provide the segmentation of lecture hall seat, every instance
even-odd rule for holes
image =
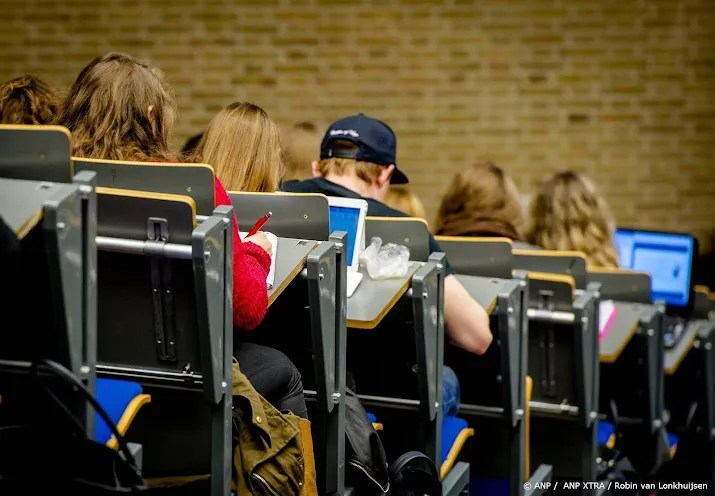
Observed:
[[[141,408],[146,404],[151,402],[151,396],[143,393],[142,387],[137,383],[120,380],[97,378],[96,383],[96,398],[116,426],[119,433],[123,436],[128,431],[129,427]],[[113,449],[117,448],[118,444],[110,429],[102,418],[96,413],[95,428],[95,441],[104,444]]]

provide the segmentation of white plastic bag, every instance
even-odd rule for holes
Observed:
[[[359,255],[360,264],[366,268],[369,276],[373,279],[383,279],[403,277],[408,272],[409,266],[409,249],[405,246],[390,243],[383,245],[382,239],[378,237],[374,237],[368,247]]]

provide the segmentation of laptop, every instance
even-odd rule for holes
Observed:
[[[614,238],[618,252],[620,268],[646,272],[651,275],[651,293],[653,302],[660,300],[665,302],[667,315],[665,321],[666,326],[664,340],[666,349],[677,345],[686,328],[687,320],[691,314],[694,298],[692,275],[698,247],[697,238],[689,234],[628,229],[617,229]]]
[[[329,224],[330,232],[343,231],[347,232],[347,297],[351,297],[361,282],[363,275],[359,270],[359,255],[365,248],[365,220],[367,212],[367,204],[365,200],[334,197],[328,197],[329,207]]]

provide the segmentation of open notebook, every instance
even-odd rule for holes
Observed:
[[[277,237],[272,233],[263,231],[266,237],[271,244],[272,248],[271,263],[269,272],[266,281],[268,290],[272,289],[274,284],[276,262],[277,250]],[[248,233],[246,232],[239,232],[239,235],[242,241]]]

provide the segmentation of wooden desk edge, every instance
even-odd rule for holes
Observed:
[[[282,293],[290,284],[297,276],[303,269],[306,265],[307,259],[310,253],[310,251],[305,254],[305,255],[292,271],[288,275],[278,287],[269,295],[268,300],[268,306],[269,308]],[[312,251],[317,246],[317,242],[311,250]]]
[[[347,320],[346,324],[348,328],[361,329],[368,329],[366,330],[374,329],[383,320],[385,316],[394,306],[397,302],[407,291],[411,283],[413,277],[416,272],[415,270],[395,294],[393,297],[377,316],[372,321],[351,320]]]
[[[696,338],[697,332],[693,331],[687,345],[683,348],[683,352],[676,359],[671,367],[665,369],[664,371],[666,375],[672,375],[676,372],[687,355],[692,348],[694,344]],[[673,352],[677,350],[675,350],[669,350]]]
[[[36,212],[21,225],[18,229],[16,233],[18,240],[22,240],[31,230],[35,228],[42,219],[44,215],[43,207],[42,207]]]
[[[602,363],[614,363],[619,357],[629,342],[630,342],[638,328],[640,322],[637,320],[630,331],[614,353],[608,355],[599,353],[599,361]],[[600,342],[599,345],[600,348]]]
[[[495,308],[497,303],[498,297],[495,297],[492,301],[491,303],[486,310],[486,313],[490,316]]]

